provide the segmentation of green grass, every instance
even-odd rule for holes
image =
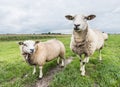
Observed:
[[[13,34],[7,34],[3,35],[0,35],[0,41],[13,41],[20,40],[33,39],[31,40],[35,39],[33,40],[41,38],[42,39],[46,39],[50,38],[48,39],[53,38],[64,38],[62,37],[66,36],[66,37],[70,35],[64,35],[65,34],[61,35],[51,35],[47,34],[49,35],[36,34],[17,34],[19,35]]]
[[[70,37],[66,36],[63,39],[63,36],[58,38],[58,37],[56,38],[60,40],[65,44],[66,50],[66,58],[73,56],[74,58],[73,62],[67,66],[64,70],[60,72],[55,75],[53,80],[50,84],[50,87],[120,87],[120,45],[120,35],[111,35],[110,34],[109,39],[105,44],[105,46],[102,52],[102,55],[103,59],[101,63],[98,60],[98,52],[95,52],[93,56],[92,55],[88,64],[86,64],[86,76],[84,77],[83,78],[80,74],[79,68],[80,66],[78,57],[72,52],[71,51],[69,47],[70,39]],[[25,63],[21,55],[20,54],[19,45],[16,43],[19,41],[7,41],[3,40],[5,41],[0,41],[0,87],[24,87],[29,84],[34,84],[37,80],[38,74],[38,70],[36,75],[32,75],[32,67]],[[52,67],[56,66],[56,60],[50,62],[45,64],[44,69],[43,68],[44,76]],[[27,74],[28,72],[28,77],[24,78],[22,78],[24,74]],[[50,38],[45,38],[47,39],[40,39],[41,41],[45,41]],[[37,39],[39,38],[34,38]]]
[[[102,52],[102,56],[103,58],[102,62],[99,62],[98,59],[98,52],[95,52],[93,56],[91,56],[90,61],[87,65],[86,63],[86,75],[87,76],[83,77],[80,75],[79,66],[79,60],[76,56],[75,59],[71,64],[67,66],[65,70],[55,75],[54,79],[51,83],[51,87],[120,87],[120,53],[119,55],[120,49],[120,35],[111,35],[110,34],[109,39],[105,44],[105,46]]]

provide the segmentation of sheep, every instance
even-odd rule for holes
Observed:
[[[101,53],[101,49],[103,48],[104,44],[104,39],[101,31],[97,30],[95,30],[88,28],[88,25],[87,20],[91,20],[96,17],[95,15],[91,15],[87,16],[83,15],[77,15],[73,16],[69,15],[64,16],[69,20],[73,20],[74,26],[74,27],[71,39],[70,45],[70,49],[76,54],[80,57],[80,67],[81,75],[84,76],[85,76],[85,64],[89,62],[89,57],[96,51],[94,50],[99,50],[99,60],[102,60]],[[83,56],[82,55],[84,54],[84,59],[82,59]]]
[[[104,32],[103,33],[102,31],[103,35],[105,41],[108,40],[108,34]]]
[[[29,62],[29,64],[34,66],[33,73],[34,75],[36,72],[36,67],[38,64],[40,71],[39,78],[40,80],[43,76],[43,71],[42,73],[43,65],[44,65],[46,61],[50,61],[58,57],[62,58],[61,59],[61,64],[62,68],[64,65],[65,53],[65,49],[64,45],[61,41],[54,39],[50,40],[49,40],[45,42],[41,42],[37,41],[27,40],[23,42],[19,42],[21,53],[25,59],[28,64]],[[59,58],[58,58],[57,62],[58,64],[60,63]]]

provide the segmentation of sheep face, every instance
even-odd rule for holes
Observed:
[[[74,25],[74,29],[75,31],[79,31],[87,29],[88,25],[87,20],[91,20],[96,17],[95,15],[91,15],[87,16],[83,15],[77,15],[73,16],[69,15],[64,16],[69,20],[72,20]]]
[[[19,44],[21,47],[22,52],[25,53],[32,54],[35,50],[35,44],[39,42],[37,40],[36,42],[31,40],[27,40],[23,42],[19,42]]]

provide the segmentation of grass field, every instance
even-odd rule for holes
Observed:
[[[105,46],[102,52],[102,56],[103,58],[102,62],[99,62],[98,59],[98,52],[95,52],[93,56],[92,55],[88,64],[86,64],[86,75],[87,76],[83,77],[80,75],[79,66],[79,60],[75,54],[71,52],[69,46],[70,40],[70,36],[55,37],[60,40],[65,44],[66,50],[66,58],[73,56],[74,58],[73,62],[67,66],[64,70],[60,72],[55,74],[53,81],[50,83],[50,87],[120,87],[120,35],[109,35],[109,39],[105,44]],[[16,43],[19,41],[15,41],[16,39],[12,41],[9,38],[9,41],[3,40],[5,41],[0,41],[0,87],[24,87],[28,85],[33,84],[37,81],[38,74],[38,70],[36,75],[32,75],[32,67],[25,63],[21,55],[20,56],[19,45]],[[56,60],[50,62],[45,64],[44,69],[43,68],[44,75],[53,67],[56,65]],[[41,41],[45,41],[49,39],[51,39],[46,37],[45,39],[40,39]],[[23,76],[28,73],[28,77],[24,78],[23,77]]]

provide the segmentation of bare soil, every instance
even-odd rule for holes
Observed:
[[[51,82],[55,74],[65,69],[63,68],[61,68],[58,64],[57,66],[49,71],[45,77],[44,75],[42,79],[37,81],[36,83],[31,86],[26,86],[29,87],[49,87],[49,83]],[[65,60],[65,67],[70,63],[72,62],[73,58],[71,57]]]

